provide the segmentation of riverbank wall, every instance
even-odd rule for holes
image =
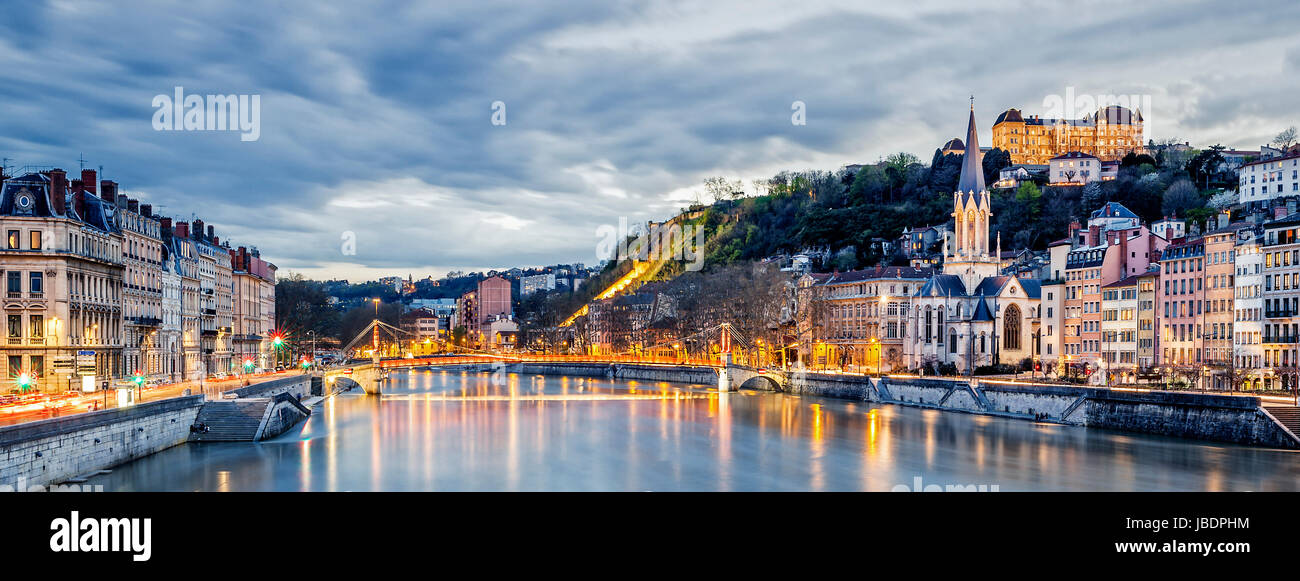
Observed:
[[[855,375],[792,373],[783,389],[791,393],[851,399],[1083,426],[1149,434],[1279,448],[1300,449],[1300,439],[1263,410],[1260,399],[1256,397],[1174,392],[1138,392],[1089,387],[985,380],[955,380],[913,377],[887,377],[879,379]]]
[[[856,375],[793,371],[769,376],[778,381],[748,381],[745,388],[770,389],[795,394],[910,406],[1157,435],[1278,448],[1300,449],[1300,439],[1263,409],[1259,397],[1173,392],[1134,392],[1092,387],[1015,382],[986,379],[955,379],[912,377],[886,377],[882,379]],[[513,363],[503,367],[509,373],[580,376],[717,385],[717,370],[707,367],[567,362]]]
[[[45,486],[62,482],[154,453],[185,442],[203,403],[203,396],[196,395],[172,398],[130,406],[31,422],[0,428],[0,487],[35,486]]]

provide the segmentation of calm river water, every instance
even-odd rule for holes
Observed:
[[[707,386],[570,377],[538,376],[415,370],[394,375],[384,397],[371,397],[354,390],[320,404],[308,420],[276,439],[254,444],[185,444],[122,466],[89,482],[115,491],[888,491],[902,485],[996,485],[1000,491],[1043,490],[1300,490],[1300,455],[1293,453],[904,407],[750,391],[719,395]]]

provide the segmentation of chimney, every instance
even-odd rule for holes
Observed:
[[[174,237],[180,238],[184,239],[190,237],[189,224],[186,222],[176,222],[174,230]]]
[[[85,190],[93,194],[97,192],[96,185],[97,182],[96,177],[96,171],[92,169],[83,169],[81,172],[81,181]]]
[[[1088,243],[1089,246],[1095,246],[1099,245],[1101,241],[1100,234],[1100,225],[1089,226]]]
[[[55,169],[50,171],[51,185],[51,203],[57,215],[64,215],[66,212],[66,196],[68,189],[68,182],[65,171],[61,169]]]
[[[101,181],[100,196],[103,200],[111,204],[116,204],[117,192],[117,185],[114,181],[108,180]],[[93,181],[91,181],[90,191],[93,193],[95,190]],[[93,170],[87,170],[94,174]]]
[[[74,188],[73,199],[73,206],[77,214],[82,217],[86,216],[85,191],[81,184],[81,180],[74,180],[73,183]]]
[[[140,213],[140,206],[138,200],[134,199],[126,199],[127,207],[129,211],[136,213]]]
[[[140,214],[147,217],[152,217],[152,204],[140,204]]]
[[[1128,242],[1129,234],[1127,230],[1120,230],[1118,236],[1118,241],[1120,256],[1121,278],[1126,278],[1129,273],[1129,259]]]
[[[207,225],[207,237],[213,240],[213,244],[216,244],[215,230],[213,225]]]
[[[198,239],[202,239],[204,231],[204,224],[202,220],[193,220],[193,227],[191,231],[194,238]]]
[[[214,236],[211,237],[211,241],[213,245],[218,246],[220,246],[220,243],[219,238],[214,235]]]

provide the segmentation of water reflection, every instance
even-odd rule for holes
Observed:
[[[486,374],[421,370],[393,376],[393,385],[382,398],[345,393],[322,404],[308,421],[275,440],[256,444],[185,445],[127,464],[91,481],[113,491],[146,490],[274,491],[423,490],[888,490],[921,477],[926,484],[995,484],[1004,490],[1300,490],[1300,458],[1293,453],[1135,435],[939,411],[756,392],[719,394],[705,386],[615,381],[602,378]]]

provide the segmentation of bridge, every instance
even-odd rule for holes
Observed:
[[[561,369],[568,365],[600,368],[597,373],[611,377],[643,378],[660,374],[665,380],[697,383],[705,381],[700,372],[705,369],[721,391],[733,391],[744,388],[771,391],[786,391],[789,381],[789,373],[779,369],[769,369],[716,361],[676,360],[661,358],[618,356],[599,357],[579,356],[513,355],[452,355],[442,356],[384,359],[377,364],[366,363],[324,371],[326,384],[361,388],[368,394],[381,395],[388,372],[394,370],[431,367],[525,365],[554,365]]]
[[[619,354],[603,355],[551,355],[513,352],[497,353],[473,349],[438,338],[425,339],[437,342],[439,354],[416,357],[409,352],[403,357],[381,357],[384,352],[393,353],[411,333],[375,319],[342,349],[347,352],[367,338],[371,339],[370,362],[325,371],[324,378],[328,384],[341,383],[349,387],[361,387],[367,394],[381,395],[390,369],[468,365],[543,364],[577,364],[610,366],[606,372],[611,377],[616,377],[631,364],[641,367],[639,373],[655,375],[655,367],[670,375],[675,367],[679,377],[689,377],[689,383],[702,382],[699,369],[712,369],[719,392],[726,392],[741,388],[785,391],[789,380],[785,371],[749,365],[764,358],[751,356],[760,350],[742,334],[736,332],[729,323],[718,324],[687,336]],[[739,352],[733,354],[733,342]],[[736,354],[742,362],[736,363]]]

